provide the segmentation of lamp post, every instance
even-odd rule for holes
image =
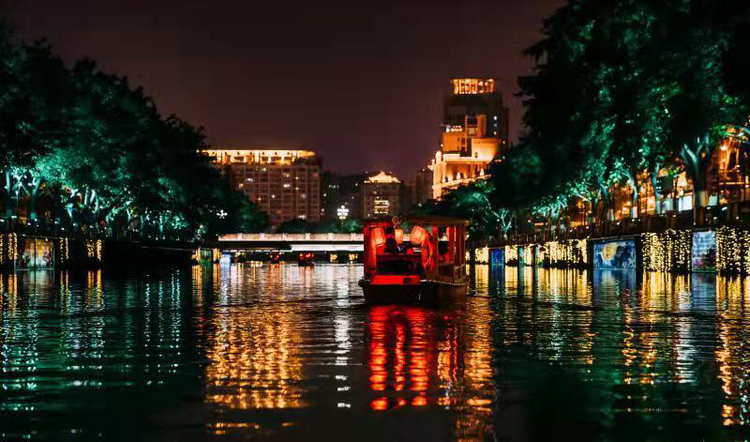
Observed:
[[[341,229],[343,233],[344,227],[344,220],[348,217],[349,211],[349,209],[344,205],[343,205],[337,209],[337,215],[341,222]]]

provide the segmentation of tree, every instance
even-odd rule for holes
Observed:
[[[268,217],[230,185],[202,152],[207,147],[202,129],[194,127],[174,116],[164,118],[158,113],[155,103],[141,88],[133,88],[126,78],[102,72],[92,60],[81,60],[68,69],[45,42],[28,45],[15,44],[6,28],[0,28],[0,169],[3,184],[0,199],[6,218],[15,218],[15,213],[25,209],[25,223],[35,225],[40,214],[38,208],[40,199],[44,200],[44,222],[58,224],[63,231],[87,234],[134,235],[153,239],[188,238],[231,231],[254,231],[266,229]]]
[[[535,207],[562,195],[573,195],[591,202],[595,213],[601,200],[602,210],[611,214],[609,190],[616,185],[629,185],[635,209],[642,189],[649,181],[654,190],[661,169],[666,165],[678,161],[683,164],[695,187],[696,207],[706,203],[707,177],[713,151],[725,133],[726,125],[744,121],[750,90],[746,80],[750,67],[747,45],[750,41],[748,4],[732,0],[737,14],[727,19],[726,9],[717,10],[714,4],[705,0],[616,0],[605,2],[594,0],[572,0],[544,22],[543,39],[526,52],[536,60],[535,74],[518,79],[525,106],[524,122],[527,130],[517,149],[492,173],[496,189],[518,189],[511,198],[501,196],[509,207]]]
[[[306,220],[302,219],[293,219],[282,222],[276,230],[277,233],[311,233],[315,227]]]
[[[360,220],[350,218],[346,218],[343,223],[343,230],[342,228],[343,233],[362,233],[364,227]]]
[[[491,181],[481,180],[451,191],[440,200],[428,205],[423,206],[423,212],[442,214],[464,218],[468,218],[470,222],[467,232],[471,241],[482,241],[501,237],[507,234],[512,225],[513,212],[499,206],[493,202],[494,185]]]

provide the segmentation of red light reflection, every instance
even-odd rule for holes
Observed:
[[[438,346],[445,347],[442,343],[437,343],[445,338],[443,327],[437,327],[435,323],[446,324],[445,318],[442,313],[438,315],[433,311],[416,307],[390,306],[376,306],[369,311],[368,325],[370,338],[369,351],[369,361],[371,390],[380,392],[387,391],[396,393],[392,396],[380,397],[371,402],[371,409],[376,410],[385,410],[392,407],[410,404],[414,406],[423,406],[428,404],[428,389],[438,389]],[[456,334],[450,331],[446,334],[449,337]],[[450,350],[454,353],[456,349],[453,345]],[[447,359],[455,361],[455,355]],[[447,341],[455,343],[451,338]]]

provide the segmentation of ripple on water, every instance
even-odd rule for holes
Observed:
[[[598,437],[632,439],[659,438],[664,434],[691,439],[743,438],[748,429],[749,280],[708,275],[678,276],[609,271],[589,272],[524,268],[476,269],[466,304],[444,309],[409,306],[366,306],[357,283],[363,269],[356,265],[319,265],[313,268],[281,265],[258,267],[234,265],[186,269],[156,276],[117,278],[95,273],[24,272],[0,277],[0,389],[0,436],[33,436],[55,440],[67,437],[92,436],[144,439],[181,436],[189,439],[238,438],[418,439],[558,439],[570,433],[581,439]]]

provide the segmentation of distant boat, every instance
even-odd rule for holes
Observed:
[[[271,264],[279,264],[281,259],[281,254],[277,252],[272,252],[270,255],[270,260]]]
[[[314,266],[314,255],[315,254],[307,252],[309,253],[300,253],[298,264],[298,265],[302,267],[305,266]]]
[[[465,299],[468,283],[465,258],[465,240],[467,220],[458,218],[435,216],[415,216],[402,220],[398,218],[367,220],[364,227],[364,258],[365,274],[358,284],[362,287],[367,304],[434,304]],[[402,226],[410,226],[411,230],[407,241]]]

